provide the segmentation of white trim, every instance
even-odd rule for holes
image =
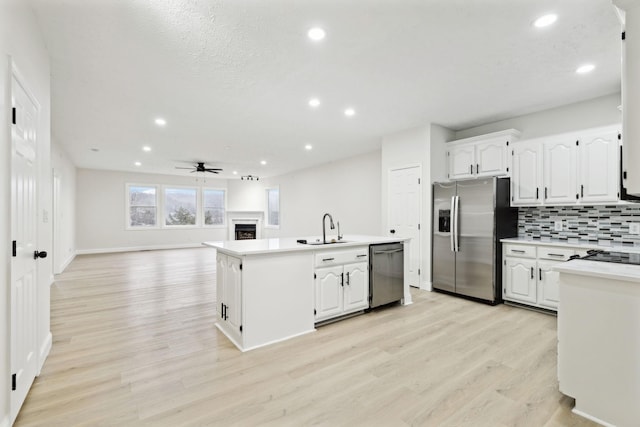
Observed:
[[[35,376],[39,376],[46,359],[48,356],[52,347],[52,333],[49,331],[40,347],[38,364],[37,375]]]
[[[429,280],[425,280],[421,282],[421,285],[419,289],[427,291],[432,291],[433,289],[432,282]]]
[[[613,424],[611,424],[596,417],[590,415],[577,409],[574,407],[571,412],[582,417],[594,422],[600,424],[605,427],[617,427]]]
[[[75,258],[76,254],[76,251],[73,251],[69,257],[62,263],[61,268],[60,274],[64,271]]]
[[[201,217],[201,213],[198,208],[201,203],[202,192],[200,191],[202,187],[197,186],[177,185],[162,185],[161,198],[161,213],[162,211],[160,227],[164,229],[173,229],[196,228],[201,228],[203,221]],[[165,213],[166,193],[166,189],[173,190],[195,190],[195,217],[195,224],[171,225],[166,224],[166,211]]]
[[[227,217],[226,212],[227,204],[227,189],[218,187],[200,187],[200,194],[201,200],[200,207],[202,222],[201,227],[210,229],[225,228],[227,227]],[[223,191],[223,223],[210,225],[205,224],[205,213],[204,193],[208,190],[219,191]]]
[[[267,187],[264,189],[265,193],[265,206],[264,219],[265,217],[264,224],[264,228],[273,229],[280,229],[282,221],[281,207],[280,198],[280,191],[279,186],[274,186],[270,187]],[[279,224],[269,224],[269,191],[278,190],[278,218]]]
[[[141,230],[155,230],[160,229],[160,206],[161,202],[160,200],[161,186],[156,184],[145,184],[129,183],[125,183],[125,230],[130,230],[134,231]],[[153,226],[130,226],[131,219],[130,214],[130,186],[142,187],[155,188],[156,192],[156,224]]]
[[[202,243],[190,243],[188,244],[177,244],[157,245],[141,246],[129,247],[109,248],[105,248],[83,249],[76,250],[76,255],[99,254],[107,253],[128,252],[154,250],[177,249],[202,247]]]

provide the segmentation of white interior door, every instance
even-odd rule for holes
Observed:
[[[390,170],[388,203],[389,209],[389,219],[388,230],[389,236],[407,237],[412,238],[405,248],[409,247],[409,282],[411,286],[420,287],[420,279],[421,239],[420,233],[421,203],[421,166],[415,166]]]
[[[14,249],[11,260],[11,371],[12,375],[11,414],[13,423],[35,377],[37,370],[37,340],[36,335],[37,285],[36,262],[33,255],[37,248],[37,204],[36,197],[37,157],[37,136],[38,108],[19,81],[13,76],[12,81],[12,100],[15,120],[11,127],[12,141],[11,230]]]

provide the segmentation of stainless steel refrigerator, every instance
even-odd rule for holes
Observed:
[[[502,251],[501,238],[517,236],[517,208],[510,208],[510,178],[488,178],[474,180],[438,183],[433,183],[432,274],[432,283],[435,290],[467,297],[492,304],[502,302]]]

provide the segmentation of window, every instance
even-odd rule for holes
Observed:
[[[272,227],[279,227],[280,223],[279,191],[279,188],[271,188],[266,190],[267,192],[267,226]]]
[[[164,189],[164,214],[166,226],[179,226],[196,225],[197,201],[197,189],[193,188],[167,188]]]
[[[157,191],[155,186],[146,186],[128,185],[128,205],[129,227],[157,227]]]
[[[207,226],[224,225],[225,221],[225,190],[215,189],[203,189],[203,211],[204,225]]]

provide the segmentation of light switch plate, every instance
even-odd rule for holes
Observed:
[[[562,231],[563,229],[563,221],[561,220],[555,220],[554,223],[554,231]]]
[[[629,233],[635,235],[640,235],[640,223],[630,223],[629,226]]]

